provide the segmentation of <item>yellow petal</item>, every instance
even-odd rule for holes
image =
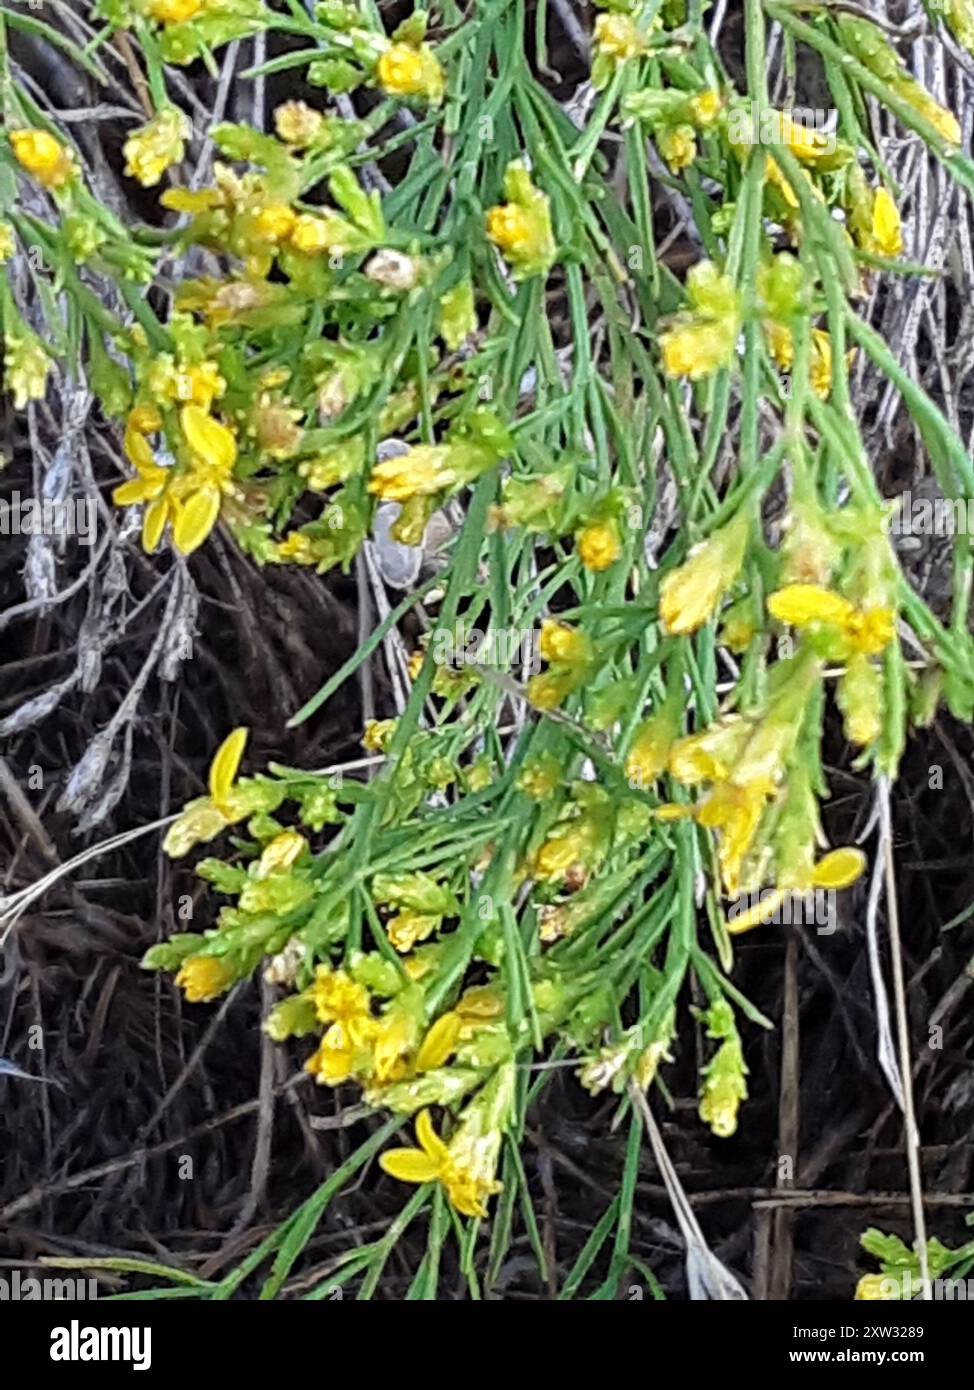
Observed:
[[[129,424],[125,431],[123,445],[126,456],[139,473],[147,472],[155,467],[152,449],[145,435]]]
[[[186,404],[181,411],[181,428],[187,443],[198,461],[223,473],[229,473],[236,459],[236,442],[230,430],[215,420],[200,405]]]
[[[415,1128],[418,1141],[422,1149],[438,1170],[448,1155],[447,1145],[436,1135],[429,1110],[424,1108],[416,1119]]]
[[[872,220],[872,235],[881,254],[891,258],[896,258],[902,253],[903,245],[900,219],[897,206],[886,188],[880,187],[876,192],[873,205]]]
[[[215,525],[220,513],[221,495],[219,488],[214,485],[204,485],[188,495],[178,507],[173,524],[173,543],[182,554],[189,555],[203,543]]]
[[[164,494],[148,504],[143,519],[142,542],[145,553],[152,553],[157,547],[164,531],[169,512],[169,498]]]
[[[426,1154],[416,1148],[401,1148],[388,1151],[380,1156],[379,1162],[382,1169],[391,1176],[403,1181],[422,1184],[436,1179],[438,1172],[438,1165]]]
[[[786,890],[775,890],[743,912],[736,916],[728,918],[726,924],[729,934],[740,934],[760,925],[768,925],[773,914],[781,904],[787,895]]]
[[[244,727],[238,727],[231,732],[218,749],[211,764],[209,775],[209,788],[212,801],[218,806],[226,801],[237,775],[248,737],[248,730]]]
[[[840,890],[848,887],[858,879],[864,870],[866,862],[865,855],[857,849],[845,847],[833,851],[823,857],[815,867],[812,876],[812,883],[814,887],[823,889]]]
[[[460,1016],[455,1012],[449,1011],[436,1020],[427,1033],[416,1056],[415,1067],[418,1072],[424,1072],[442,1066],[455,1049],[459,1040],[462,1024]]]
[[[134,505],[146,500],[149,494],[144,479],[136,478],[128,481],[115,488],[112,494],[112,501],[116,506],[123,507]]]
[[[799,628],[812,623],[821,622],[837,625],[843,625],[854,611],[853,606],[845,599],[831,590],[812,584],[792,584],[770,595],[767,601],[768,610],[779,622]]]

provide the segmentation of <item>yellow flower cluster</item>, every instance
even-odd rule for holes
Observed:
[[[549,667],[548,671],[532,676],[527,685],[527,698],[536,709],[553,710],[575,689],[583,683],[590,671],[594,655],[590,640],[581,630],[551,619],[543,621],[538,652]]]
[[[496,1174],[505,1123],[513,1102],[514,1068],[503,1065],[480,1094],[468,1105],[450,1141],[446,1144],[436,1133],[428,1110],[420,1111],[415,1128],[418,1147],[387,1150],[380,1158],[381,1168],[401,1181],[423,1184],[436,1181],[443,1187],[451,1204],[460,1214],[481,1219],[487,1217],[487,1200],[502,1189]]]
[[[192,133],[189,123],[182,111],[170,106],[159,112],[152,121],[131,135],[124,144],[125,174],[135,179],[145,188],[157,185],[165,171],[183,160],[185,152],[185,143]]]
[[[704,261],[690,271],[687,282],[688,308],[676,316],[671,325],[662,335],[660,342],[664,370],[668,376],[697,380],[731,364],[734,358],[740,323],[739,300],[732,281],[709,262]]]
[[[517,280],[548,274],[557,254],[551,224],[548,198],[532,182],[525,166],[520,161],[508,165],[504,183],[506,202],[489,210],[486,217],[487,236],[498,248],[511,267],[513,276]]]

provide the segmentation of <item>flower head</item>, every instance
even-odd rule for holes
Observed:
[[[212,840],[226,827],[242,819],[259,807],[254,798],[243,794],[236,786],[236,779],[247,739],[247,730],[241,727],[232,731],[217,750],[209,770],[209,796],[190,801],[169,830],[163,845],[164,852],[171,858],[183,857],[195,844]]]
[[[456,477],[449,466],[450,447],[443,445],[435,446],[424,445],[411,448],[403,454],[386,459],[373,467],[367,491],[385,501],[405,502],[417,496],[431,496],[452,485]]]
[[[672,174],[677,174],[692,165],[697,155],[697,149],[693,126],[682,124],[664,128],[656,134],[656,143],[660,154]]]
[[[185,153],[185,141],[191,136],[191,128],[185,115],[174,106],[166,106],[150,122],[132,134],[125,142],[123,152],[126,162],[124,171],[126,175],[135,179],[144,187],[156,186],[167,169],[181,162]]]
[[[556,257],[556,248],[551,225],[548,197],[534,186],[525,166],[519,161],[508,166],[504,181],[505,203],[489,209],[486,219],[486,233],[511,266],[514,278],[520,280],[539,274],[547,274]]]
[[[860,608],[833,590],[814,584],[796,583],[785,587],[770,595],[767,602],[768,610],[777,620],[800,630],[818,627],[833,630],[850,650],[868,655],[880,653],[892,640],[895,634],[895,616],[892,609],[879,605]]]
[[[9,138],[14,155],[20,165],[44,186],[51,189],[61,188],[76,174],[72,153],[47,131],[39,129],[20,129],[11,132]]]
[[[665,630],[671,634],[684,635],[695,631],[710,619],[724,596],[736,581],[743,563],[750,525],[750,518],[742,511],[730,522],[693,548],[684,564],[666,576],[660,587],[660,614]]]
[[[502,1189],[496,1171],[504,1130],[509,1118],[514,1094],[514,1072],[512,1064],[504,1064],[498,1067],[489,1081],[467,1106],[449,1143],[445,1143],[436,1133],[428,1110],[421,1111],[414,1122],[418,1148],[391,1149],[380,1157],[380,1166],[390,1175],[402,1181],[414,1183],[440,1182],[455,1210],[463,1215],[485,1219],[488,1199]]]
[[[442,68],[432,49],[425,44],[414,45],[404,42],[395,42],[380,56],[376,70],[377,83],[387,95],[400,98],[419,98],[434,106],[442,102],[445,90],[445,80]]]
[[[324,118],[322,114],[302,101],[288,101],[275,109],[274,118],[276,133],[282,141],[297,148],[304,148],[313,143],[321,131],[324,124]]]
[[[645,48],[645,41],[630,16],[623,14],[601,14],[596,18],[594,30],[595,45],[598,53],[619,62],[626,61],[640,54]]]
[[[614,564],[621,554],[621,543],[617,525],[612,521],[592,523],[582,528],[575,536],[578,555],[584,568],[590,572],[596,573],[606,570]]]
[[[705,261],[694,267],[687,277],[688,309],[675,317],[670,328],[662,334],[660,341],[664,371],[669,376],[696,380],[730,364],[734,356],[740,320],[738,295],[730,278],[720,273],[712,263]]]
[[[631,785],[644,789],[651,787],[665,769],[677,731],[676,710],[666,704],[662,709],[641,724],[637,729],[625,760],[625,774]]]
[[[217,956],[198,954],[185,959],[175,977],[175,982],[183,991],[188,1002],[195,1003],[209,1002],[226,992],[234,982],[236,974],[226,955]]]

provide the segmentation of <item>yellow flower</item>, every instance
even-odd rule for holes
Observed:
[[[525,209],[512,205],[500,205],[489,210],[486,222],[487,235],[504,254],[513,260],[524,252],[530,244],[532,233],[531,219]]]
[[[361,1078],[367,1075],[369,1064],[369,1046],[374,1033],[375,1021],[362,1014],[350,1022],[335,1022],[326,1031],[316,1051],[304,1064],[304,1069],[313,1076],[319,1085],[339,1086],[354,1076]]]
[[[484,1219],[487,1199],[500,1190],[501,1184],[494,1180],[488,1161],[492,1155],[482,1143],[480,1154],[472,1140],[463,1151],[456,1154],[435,1133],[428,1110],[422,1110],[415,1121],[415,1131],[419,1147],[392,1149],[380,1156],[380,1165],[385,1172],[401,1181],[424,1184],[435,1180],[442,1184],[452,1205],[461,1214]]]
[[[872,205],[871,234],[872,243],[879,255],[894,259],[902,255],[903,243],[900,216],[894,200],[883,186],[876,190]]]
[[[342,970],[334,970],[327,966],[318,966],[310,994],[318,1019],[323,1023],[349,1023],[370,1014],[370,997],[367,989]]]
[[[274,554],[277,560],[284,563],[292,563],[300,565],[314,565],[317,561],[314,543],[311,537],[299,531],[291,531],[276,546]]]
[[[752,724],[738,716],[729,716],[705,730],[678,740],[669,752],[668,767],[673,776],[685,786],[693,786],[705,782],[716,782],[726,780],[739,759],[752,732]]]
[[[660,587],[660,614],[665,631],[675,635],[685,635],[695,631],[710,619],[724,596],[736,581],[743,563],[750,523],[749,517],[741,511],[733,520],[693,548],[684,564],[666,576]]]
[[[214,757],[209,771],[209,796],[191,801],[169,829],[162,848],[170,858],[182,858],[195,844],[206,842],[214,838],[226,827],[244,818],[251,810],[250,803],[237,792],[235,783],[248,735],[246,728],[238,727],[224,740]]]
[[[709,261],[704,261],[690,269],[686,286],[688,309],[676,315],[670,328],[661,335],[660,344],[665,374],[675,377],[683,376],[696,380],[730,364],[734,358],[740,319],[739,297],[732,280]]]
[[[235,973],[226,956],[197,955],[189,957],[184,961],[175,977],[175,984],[182,989],[188,1002],[195,1003],[209,1002],[223,994],[234,983]]]
[[[691,380],[697,380],[727,365],[730,359],[727,336],[715,325],[705,322],[686,322],[666,331],[661,337],[661,347],[664,372],[671,377],[687,377]]]
[[[728,895],[737,894],[741,868],[754,839],[767,801],[774,791],[774,784],[769,777],[759,776],[739,784],[731,781],[718,783],[696,813],[697,823],[720,832],[718,856],[722,879]]]
[[[571,672],[566,670],[553,670],[532,676],[527,683],[526,690],[527,699],[534,708],[540,711],[548,711],[557,708],[572,690],[575,683]]]
[[[870,1274],[862,1277],[857,1284],[855,1295],[855,1300],[876,1301],[887,1301],[896,1300],[900,1297],[898,1280],[883,1274]]]
[[[773,914],[792,893],[806,893],[814,890],[839,891],[852,885],[862,874],[866,862],[864,854],[857,849],[846,847],[827,853],[813,869],[808,878],[783,885],[770,894],[763,895],[753,906],[727,922],[727,930],[735,936],[760,925],[767,925]]]
[[[705,129],[713,125],[720,113],[723,104],[719,91],[708,89],[693,96],[688,103],[690,113],[694,123],[698,128]]]
[[[181,411],[180,422],[191,460],[191,471],[174,475],[172,470],[163,470],[163,479],[145,459],[146,441],[133,429],[126,432],[127,449],[145,483],[144,495],[154,497],[145,517],[143,540],[147,549],[155,549],[167,522],[171,522],[173,544],[184,556],[192,553],[209,536],[219,517],[223,491],[236,458],[236,442],[230,430],[215,420],[200,405],[188,404]],[[129,501],[139,500],[133,488]],[[160,481],[169,483],[163,493]]]
[[[173,25],[187,22],[205,8],[206,0],[149,0],[145,7],[146,13],[158,23],[166,25]]]
[[[510,265],[515,279],[524,279],[536,274],[547,274],[557,255],[551,224],[548,197],[532,184],[525,166],[518,160],[508,166],[504,181],[505,203],[490,209],[485,216],[487,237],[496,245]]]
[[[455,481],[455,474],[447,465],[450,452],[448,446],[423,446],[412,447],[404,454],[389,458],[373,467],[367,491],[385,501],[407,502],[414,497],[431,496],[449,486]]]
[[[46,188],[60,188],[74,177],[75,169],[72,153],[47,131],[38,129],[20,129],[11,132],[9,138],[14,155],[20,165]]]
[[[323,215],[301,214],[296,217],[289,238],[291,245],[304,254],[316,254],[334,251],[341,251],[344,243],[340,234],[344,222],[335,215]]]
[[[308,846],[304,837],[297,830],[290,829],[277,834],[264,848],[256,867],[256,878],[261,880],[272,874],[284,871],[292,866]]]
[[[376,1034],[377,1023],[371,1014],[371,1001],[367,989],[342,970],[333,970],[327,966],[319,966],[309,994],[319,1021],[329,1025],[317,1050],[305,1063],[305,1070],[315,1077],[318,1084],[340,1085],[354,1075],[364,1078],[371,1071],[371,1046]]]
[[[397,720],[393,719],[381,720],[372,719],[367,722],[361,744],[366,751],[377,753],[382,753],[386,751],[397,727]]]
[[[833,162],[836,154],[835,141],[829,139],[811,127],[794,121],[787,112],[777,113],[781,141],[800,162],[814,164]]]
[[[324,118],[320,112],[312,108],[302,101],[288,101],[275,109],[274,114],[275,129],[279,139],[288,144],[300,148],[310,145],[318,135],[324,123]]]
[[[660,154],[666,163],[671,173],[676,174],[693,164],[697,154],[697,150],[693,128],[687,125],[680,125],[662,129],[656,136],[656,143]]]
[[[895,636],[895,614],[891,609],[881,606],[859,609],[847,599],[829,589],[813,584],[793,584],[775,592],[767,600],[768,611],[779,621],[799,629],[819,624],[836,628],[853,651],[868,655],[880,653]]]
[[[554,881],[564,878],[573,870],[586,871],[592,851],[596,828],[589,816],[579,816],[574,819],[556,823],[544,843],[535,854],[531,870],[532,877],[539,881]]]
[[[664,709],[641,724],[636,732],[625,761],[625,774],[631,785],[648,790],[665,769],[673,744],[675,729],[675,722],[669,710]]]
[[[611,567],[619,557],[622,548],[617,526],[612,522],[590,524],[576,534],[576,547],[583,567],[589,572],[601,572]]]
[[[577,664],[588,660],[591,655],[591,647],[585,634],[567,624],[551,619],[544,619],[542,623],[539,645],[540,654],[543,660],[550,663]]]
[[[152,362],[146,380],[146,384],[154,400],[164,404],[180,402],[190,403],[208,409],[215,398],[221,396],[226,388],[226,382],[220,373],[216,363],[210,360],[178,368],[170,354],[159,354]],[[161,428],[161,419],[154,425],[142,433],[151,433]]]
[[[396,950],[402,954],[408,953],[419,942],[425,940],[437,929],[443,918],[439,915],[422,913],[413,909],[405,908],[388,921],[387,932],[390,942]]]
[[[146,509],[143,521],[143,548],[150,554],[157,546],[168,515],[166,504],[159,505],[171,475],[170,470],[156,464],[149,455],[149,461],[136,461],[137,477],[122,484],[113,491],[112,498],[115,505],[122,507],[146,502],[150,504]],[[143,444],[147,443],[141,435],[134,435]],[[126,451],[131,459],[133,451],[127,446]]]
[[[762,326],[768,350],[779,369],[786,372],[791,370],[794,360],[794,342],[791,330],[787,325],[772,319],[765,319]]]
[[[645,42],[631,17],[623,14],[602,14],[596,18],[594,30],[595,45],[599,53],[619,61],[624,61],[635,57],[645,49]]]
[[[191,135],[191,128],[185,115],[175,107],[169,106],[159,112],[150,122],[133,133],[124,143],[123,152],[126,161],[124,171],[126,175],[135,179],[144,187],[156,186],[167,169],[181,162],[185,154],[185,142]]]
[[[277,243],[283,241],[292,235],[298,220],[297,216],[291,208],[285,204],[268,204],[259,210],[255,218],[255,230],[260,238]]]
[[[376,70],[377,83],[387,95],[402,98],[422,98],[432,105],[439,105],[443,99],[445,88],[445,78],[438,60],[432,50],[425,44],[416,46],[403,42],[395,42],[379,58]]]
[[[787,625],[801,628],[820,622],[840,626],[847,622],[854,611],[854,606],[846,599],[832,590],[814,584],[792,584],[771,594],[767,601],[768,610],[777,620]]]

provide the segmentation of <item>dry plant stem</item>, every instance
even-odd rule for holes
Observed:
[[[909,1029],[892,836],[888,780],[882,776],[877,785],[891,950],[894,996],[902,1090],[907,1158],[911,1195],[911,1207],[924,1301],[932,1301],[933,1293],[930,1278],[923,1196],[920,1139],[916,1119],[913,1089]]]

